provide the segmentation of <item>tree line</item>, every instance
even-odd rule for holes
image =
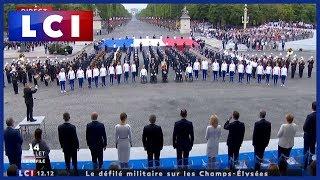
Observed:
[[[249,21],[249,25],[260,25],[266,22],[282,20],[287,22],[294,21],[292,22],[302,21],[306,23],[311,23],[315,24],[316,20],[316,6],[313,4],[248,4],[247,8],[248,10]],[[208,21],[219,27],[228,25],[231,26],[238,26],[242,25],[242,18],[244,10],[244,4],[187,4],[186,6],[190,16],[192,20]],[[181,4],[148,4],[146,8],[142,10],[138,15],[140,17],[158,17],[166,19],[178,19],[181,15],[181,11],[185,5]]]

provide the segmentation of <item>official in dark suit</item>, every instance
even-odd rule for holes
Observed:
[[[79,142],[76,131],[76,127],[70,123],[69,122],[70,118],[70,114],[66,111],[63,115],[64,123],[58,126],[59,142],[64,154],[65,160],[66,169],[68,174],[70,173],[70,162],[72,158],[72,162],[74,170],[74,174],[78,176],[77,159],[77,152],[79,149]]]
[[[182,109],[180,113],[182,119],[176,122],[175,122],[173,134],[173,147],[176,149],[177,153],[177,162],[178,166],[182,165],[187,166],[188,164],[189,153],[193,147],[194,139],[193,123],[187,120],[186,119],[187,115],[187,111],[186,109]]]
[[[37,92],[38,87],[36,86],[35,85],[35,89],[32,89],[30,85],[31,84],[27,84],[24,89],[24,94],[25,102],[27,109],[27,121],[33,122],[37,120],[33,119],[33,94]]]
[[[244,123],[243,123],[238,120],[240,116],[239,112],[235,111],[234,110],[232,117],[230,117],[228,121],[224,124],[224,129],[229,130],[229,132],[227,140],[228,151],[228,155],[229,163],[232,158],[234,160],[232,161],[237,161],[239,157],[239,151],[243,141],[245,131],[245,127]],[[232,163],[230,163],[230,168],[233,168]],[[230,123],[231,118],[232,119],[234,119],[234,121]]]
[[[101,169],[103,164],[103,150],[105,150],[107,145],[107,140],[105,128],[104,124],[97,121],[98,115],[95,111],[91,116],[92,122],[88,123],[86,129],[86,138],[87,144],[91,152],[92,160],[94,168],[95,169]]]
[[[150,124],[144,127],[143,132],[142,139],[144,148],[147,152],[148,158],[148,167],[155,167],[153,166],[159,167],[160,163],[160,158],[159,160],[160,154],[161,149],[162,151],[163,145],[163,134],[161,126],[159,126],[155,124],[156,120],[156,116],[155,115],[151,115],[149,118]]]
[[[14,121],[12,118],[8,118],[6,121],[7,128],[4,131],[4,137],[5,153],[8,158],[9,162],[10,165],[14,164],[15,165],[19,168],[17,169],[21,169],[21,163],[22,147],[23,140],[19,131],[19,130],[14,128]]]
[[[271,123],[265,119],[266,115],[266,111],[261,111],[260,114],[260,120],[255,123],[253,132],[253,136],[252,145],[254,146],[255,164],[255,170],[260,170],[260,163],[264,156],[265,149],[268,145],[270,140],[271,130]]]
[[[308,164],[312,163],[311,162],[311,157],[309,157],[309,153],[311,154],[315,154],[316,135],[316,102],[315,100],[312,104],[312,113],[308,115],[305,122],[303,127],[304,133],[304,148],[305,160],[304,167],[307,168]]]

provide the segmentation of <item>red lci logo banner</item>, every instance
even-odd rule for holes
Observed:
[[[16,10],[21,11],[52,11],[53,9],[53,7],[51,6],[29,6],[17,5],[16,8]]]

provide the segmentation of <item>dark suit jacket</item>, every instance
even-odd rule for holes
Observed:
[[[185,119],[181,119],[180,121],[175,122],[173,134],[173,147],[180,150],[185,151],[189,151],[192,149],[194,140],[194,135],[193,126],[192,122],[189,121]]]
[[[225,124],[224,127],[224,129],[229,130],[229,132],[227,140],[227,145],[230,147],[240,147],[243,141],[245,131],[245,127],[244,123],[241,122],[237,120],[238,121],[233,121],[231,124],[228,120]]]
[[[146,126],[145,126],[143,130],[142,141],[143,141],[143,145],[146,151],[155,152],[162,150],[163,146],[163,135],[162,131],[161,126],[159,126],[154,124],[150,124]]]
[[[69,123],[64,123],[60,125],[59,124],[58,129],[59,140],[62,150],[63,148],[63,152],[67,153],[68,152],[72,152],[77,151],[78,148],[79,150],[79,142],[76,131],[76,127],[73,125]]]
[[[304,133],[304,139],[308,139],[310,141],[314,141],[312,142],[316,141],[316,112],[312,112],[312,113],[308,115],[305,122],[303,127]]]
[[[89,123],[88,122],[86,129],[86,138],[87,144],[89,147],[89,149],[101,149],[107,146],[107,140],[105,128],[104,124],[97,121],[93,121]]]
[[[270,138],[271,132],[271,123],[268,121],[264,119],[260,119],[262,120],[256,122],[254,126],[253,135],[252,145],[255,147],[261,148],[265,148],[268,146]]]
[[[9,156],[21,156],[22,152],[22,148],[21,148],[23,141],[22,137],[21,136],[20,131],[11,127],[7,127],[4,131],[5,151],[6,155]]]
[[[31,88],[24,88],[24,93],[25,103],[28,104],[33,104],[33,94],[37,92],[37,89],[32,90]]]

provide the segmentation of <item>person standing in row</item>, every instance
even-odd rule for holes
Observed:
[[[266,115],[266,111],[261,111],[260,114],[260,120],[255,123],[253,133],[252,145],[254,146],[255,164],[255,170],[260,170],[260,162],[261,164],[264,157],[265,148],[268,146],[270,140],[271,130],[271,123],[265,119]]]
[[[129,124],[127,124],[127,114],[125,113],[121,113],[120,116],[120,124],[117,124],[115,127],[115,138],[116,148],[118,151],[118,160],[120,163],[121,168],[129,168],[129,164],[128,164],[130,157],[130,149],[132,146],[132,135],[131,128]]]
[[[246,72],[247,80],[247,84],[250,84],[252,73],[252,66],[250,62],[249,62],[246,67]]]
[[[299,68],[298,66],[299,72],[299,77],[302,78],[303,76],[303,72],[305,67],[305,63],[303,59],[303,58],[302,56],[299,62]]]
[[[218,76],[219,68],[219,64],[216,59],[212,64],[212,68],[213,76],[212,81],[218,81]]]
[[[106,86],[106,79],[107,71],[104,65],[102,64],[101,68],[100,69],[100,75],[102,83],[102,87],[105,86]]]
[[[18,74],[14,68],[11,72],[11,76],[14,92],[16,94],[18,94]]]
[[[110,65],[108,69],[109,73],[109,77],[110,85],[113,85],[113,83],[115,72],[114,66]]]
[[[68,75],[69,83],[71,91],[75,90],[74,89],[74,83],[75,77],[75,73],[72,68],[71,66],[68,72]]]
[[[309,163],[310,165],[311,159],[310,154],[313,155],[315,154],[316,142],[316,119],[316,102],[315,100],[312,104],[312,111],[306,118],[305,122],[303,126],[304,136],[304,153],[305,157],[304,166],[305,170],[307,167]]]
[[[90,89],[91,88],[92,78],[93,77],[92,74],[92,68],[91,70],[90,66],[88,66],[86,72],[86,76],[88,83],[88,88]]]
[[[239,76],[239,83],[242,83],[244,74],[244,64],[243,66],[242,61],[240,61],[237,68]]]
[[[294,138],[296,134],[297,130],[297,126],[294,122],[293,124],[294,116],[291,114],[287,114],[286,117],[286,123],[281,125],[277,135],[278,139],[279,137],[278,148],[278,159],[279,165],[281,164],[283,168],[281,171],[284,172],[286,172],[287,166],[286,157],[289,157],[293,146],[294,146]]]
[[[234,162],[238,161],[239,156],[239,152],[241,145],[242,145],[245,132],[245,127],[244,123],[239,121],[240,114],[236,111],[234,111],[232,115],[229,119],[224,125],[224,129],[229,131],[228,137],[227,140],[228,152],[228,156],[229,162]],[[229,164],[231,170],[232,169],[234,168],[234,164],[232,163]],[[230,123],[230,122],[233,118],[234,121]]]
[[[150,124],[144,127],[142,136],[142,140],[144,148],[147,152],[148,166],[150,168],[155,167],[159,167],[160,165],[160,151],[162,150],[163,146],[163,134],[161,126],[159,126],[155,124],[156,120],[156,116],[154,115],[150,115],[149,120]]]
[[[225,77],[227,72],[228,66],[228,65],[224,60],[221,66],[221,70],[222,74],[223,82],[225,82]]]
[[[277,85],[279,76],[280,76],[280,68],[277,63],[276,65],[273,69],[273,73],[274,85],[275,87]]]
[[[308,78],[311,78],[312,71],[314,62],[313,57],[312,55],[308,61]]]
[[[135,63],[134,60],[131,66],[132,80],[132,82],[136,82],[135,79],[137,75],[137,68]]]
[[[24,94],[23,98],[24,97],[27,110],[27,121],[33,122],[36,121],[33,117],[33,104],[34,106],[33,98],[33,94],[37,92],[38,88],[37,84],[33,90],[30,85],[31,84],[26,84],[25,88],[24,89]]]
[[[87,144],[91,152],[92,159],[93,165],[94,170],[101,169],[103,164],[103,151],[106,150],[107,144],[107,139],[106,134],[105,127],[103,123],[97,121],[98,116],[97,112],[93,112],[91,116],[91,118],[92,122],[88,123],[86,127],[86,138]]]
[[[207,77],[207,73],[209,65],[209,62],[207,60],[203,59],[201,65],[203,80],[205,81]]]
[[[229,64],[229,69],[230,81],[228,82],[233,82],[234,81],[235,69],[236,71],[236,66],[232,60],[230,66]]]
[[[264,70],[264,69],[261,63],[260,62],[256,69],[257,73],[257,82],[260,84],[261,83]]]
[[[208,126],[207,126],[205,138],[207,141],[207,150],[206,150],[208,158],[208,167],[209,169],[216,168],[215,166],[216,158],[218,155],[219,145],[221,134],[221,127],[219,124],[218,118],[216,114],[212,114],[209,120],[210,125]]]
[[[272,66],[271,68],[270,64],[268,64],[265,70],[266,79],[266,83],[269,87],[270,85],[270,77],[272,73]]]
[[[122,69],[120,62],[119,61],[116,67],[116,74],[117,78],[116,76],[118,84],[119,85],[121,81]]]
[[[197,58],[193,65],[193,70],[195,75],[195,79],[198,80],[200,67],[200,63],[198,59]]]
[[[21,162],[22,150],[22,146],[23,140],[19,130],[14,128],[14,122],[13,118],[9,117],[6,121],[7,128],[4,131],[4,142],[5,154],[8,158],[10,166],[11,165],[15,165],[19,168],[17,169],[21,169]]]
[[[297,60],[293,60],[291,63],[291,77],[293,80],[295,75],[297,64]]]
[[[76,75],[78,80],[79,86],[79,88],[82,88],[83,86],[84,76],[84,72],[80,66],[79,69],[77,71]]]
[[[188,166],[189,160],[189,153],[191,150],[193,146],[194,140],[194,133],[193,126],[192,122],[191,122],[186,119],[187,115],[187,111],[186,109],[182,109],[180,113],[180,115],[182,119],[176,122],[175,122],[173,134],[173,148],[176,149],[177,153],[177,162],[178,166]]]
[[[76,131],[76,127],[69,122],[70,120],[70,114],[66,111],[63,115],[64,123],[58,126],[58,132],[59,142],[64,154],[66,170],[69,175],[70,173],[70,162],[72,158],[72,162],[75,176],[76,175],[78,175],[77,160],[77,152],[79,149],[79,142]]]
[[[126,61],[123,66],[124,76],[124,82],[127,83],[128,83],[129,74],[130,68],[129,63]]]
[[[98,68],[97,67],[96,65],[95,68],[94,66],[92,73],[93,71],[93,78],[96,88],[98,88],[99,82],[99,76],[100,72]]]
[[[281,75],[281,82],[283,83],[280,85],[284,87],[285,85],[285,83],[287,75],[287,70],[286,66],[283,66],[281,69],[281,73],[280,71]]]

